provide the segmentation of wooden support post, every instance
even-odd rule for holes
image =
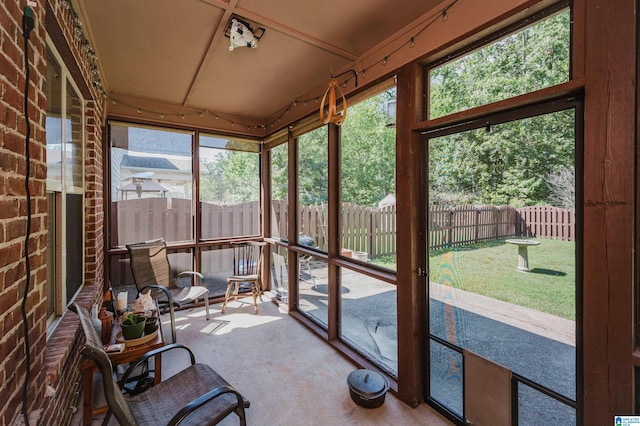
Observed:
[[[399,242],[397,254],[398,348],[398,397],[411,406],[416,406],[423,401],[424,353],[427,344],[426,323],[426,298],[427,278],[419,276],[418,269],[426,270],[426,226],[427,213],[426,204],[427,194],[423,193],[422,188],[428,172],[422,168],[426,162],[423,141],[420,134],[411,130],[412,125],[420,120],[423,107],[424,86],[423,69],[417,64],[410,64],[400,68],[397,78],[396,161],[403,166],[396,169],[397,195],[397,238]]]
[[[583,221],[577,213],[577,231],[582,226],[583,238],[576,246],[582,269],[577,271],[576,282],[582,278],[582,312],[578,311],[578,346],[583,348],[582,361],[577,375],[584,378],[584,392],[578,398],[583,407],[583,419],[578,418],[578,424],[599,425],[610,423],[615,415],[638,412],[634,404],[634,314],[634,254],[633,226],[634,222],[634,181],[637,130],[637,1],[575,0],[574,5],[574,78],[583,78],[585,83],[584,111],[576,110],[577,119],[584,117],[584,146],[577,151],[577,160],[584,159],[583,167],[577,168],[578,188],[577,194],[584,196],[575,203],[582,209]]]

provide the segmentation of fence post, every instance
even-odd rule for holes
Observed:
[[[452,235],[454,227],[453,226],[453,217],[454,213],[453,209],[449,209],[448,233],[447,246],[449,249],[452,245],[453,237]]]
[[[480,209],[476,209],[476,215],[474,219],[475,223],[474,235],[473,238],[474,242],[478,243],[478,238],[480,235]]]
[[[370,209],[366,209],[365,212],[366,222],[369,222],[367,228],[367,250],[370,258],[374,258],[376,249],[375,248],[374,239],[375,221],[375,217]]]
[[[524,209],[520,208],[521,209],[516,209],[515,220],[515,224],[514,235],[520,237],[518,236],[522,236],[522,224],[523,222],[522,215],[524,215]]]

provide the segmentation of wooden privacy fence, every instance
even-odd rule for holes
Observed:
[[[139,242],[161,237],[168,241],[192,241],[192,201],[188,199],[149,198],[125,200],[112,203],[112,223],[112,241],[117,245],[121,246],[126,244]],[[228,205],[218,205],[211,203],[201,203],[201,231],[203,238],[221,238],[242,235],[260,235],[260,207],[258,201]]]
[[[162,237],[168,241],[188,241],[192,239],[191,200],[185,199],[155,198],[142,198],[112,202],[111,221],[111,241],[116,245],[122,246],[126,244],[140,242]]]
[[[368,253],[370,258],[374,258],[381,255],[392,254],[396,252],[396,205],[390,205],[379,208],[368,207],[364,207],[351,203],[342,203],[342,231],[341,235],[342,241],[342,247],[357,251],[363,251]]]
[[[483,206],[477,207],[469,205],[462,205],[451,208],[431,204],[429,212],[429,247],[433,249],[450,247],[454,245],[468,244],[515,235],[516,221],[516,210],[508,206]]]
[[[365,207],[350,203],[342,203],[342,214],[341,247],[356,251],[368,252],[369,258],[387,254],[392,254],[396,252],[396,209],[395,205],[386,206],[381,208]],[[322,204],[313,206],[299,206],[298,213],[299,232],[312,237],[319,248],[326,250],[328,246],[327,241],[327,204]],[[287,200],[272,200],[272,234],[279,236],[286,236],[287,218]]]
[[[203,239],[218,238],[248,235],[261,235],[260,214],[260,206],[258,201],[242,203],[228,205],[219,205],[211,203],[201,202],[201,231]]]
[[[436,249],[512,236],[532,236],[568,240],[575,240],[575,209],[563,209],[547,206],[534,206],[515,209],[509,206],[481,206],[461,205],[454,208],[432,205],[429,211],[429,246]],[[145,198],[112,202],[112,240],[117,246],[162,237],[169,241],[192,241],[191,200],[158,198]],[[365,207],[350,203],[342,203],[341,247],[357,251],[367,252],[370,258],[396,253],[396,205],[379,208]],[[201,207],[201,229],[203,238],[218,238],[260,234],[260,210],[258,201],[229,205],[220,205],[202,202]],[[299,206],[298,213],[299,232],[311,236],[322,250],[327,250],[327,204],[312,206]],[[273,200],[272,205],[272,232],[274,236],[285,237],[287,228],[287,200]]]
[[[574,241],[576,237],[575,232],[575,209],[565,209],[547,206],[532,206],[517,209],[518,214],[516,228],[517,235],[524,236],[533,236],[563,240],[568,241]]]
[[[535,206],[519,208],[515,208],[508,206],[481,206],[461,205],[454,208],[432,205],[429,212],[429,247],[435,249],[480,242],[500,238],[515,236],[534,237],[558,239],[569,241],[575,240],[575,210],[558,208],[550,206]]]

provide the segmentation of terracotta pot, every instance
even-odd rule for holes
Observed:
[[[113,313],[106,310],[106,307],[102,306],[100,310],[98,317],[102,324],[102,329],[101,338],[103,345],[110,343],[112,339],[113,321]]]

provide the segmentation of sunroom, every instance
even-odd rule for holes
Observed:
[[[126,291],[131,302],[137,295],[128,245],[158,239],[166,241],[172,279],[183,271],[199,271],[207,290],[213,320],[197,317],[203,327],[242,311],[259,317],[273,305],[357,368],[372,370],[389,381],[391,394],[409,407],[428,406],[452,424],[602,424],[636,414],[636,255],[637,20],[634,2],[489,0],[479,4],[467,0],[386,2],[369,0],[355,4],[241,0],[136,1],[42,0],[34,2],[12,1],[1,7],[3,140],[0,145],[2,210],[1,321],[2,425],[23,421],[29,412],[34,424],[69,424],[79,419],[86,383],[80,351],[84,340],[71,304],[91,307]],[[220,312],[234,264],[235,244],[263,241],[260,275],[263,297],[253,313],[250,291]],[[23,15],[33,14],[35,27],[29,38],[24,37]],[[181,317],[202,308],[196,302],[177,314]],[[189,330],[177,329],[178,343]]]

